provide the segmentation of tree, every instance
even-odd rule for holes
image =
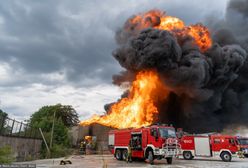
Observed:
[[[54,125],[53,142],[52,149],[50,149],[52,152],[52,156],[56,156],[57,157],[62,156],[67,153],[65,151],[70,147],[70,143],[68,133],[68,128],[78,124],[79,121],[77,112],[73,108],[73,107],[69,105],[65,105],[57,104],[58,105],[45,106],[41,108],[36,112],[31,115],[29,122],[30,126],[34,128],[41,128],[44,134],[46,140],[50,143],[51,134],[53,122],[54,119]],[[43,143],[41,152],[44,157],[46,154],[46,149],[44,144]],[[55,114],[55,119],[54,116],[54,112]]]
[[[45,106],[40,109],[31,116],[30,123],[33,124],[35,123],[33,122],[40,122],[44,116],[51,117],[53,117],[54,113],[55,113],[57,119],[61,119],[65,126],[67,127],[71,127],[77,125],[79,121],[77,112],[76,111],[73,107],[69,105],[65,105],[57,104],[58,105],[46,106]]]
[[[0,108],[0,134],[4,134],[7,130],[6,125],[6,120],[8,116],[9,115],[5,112],[3,112]]]
[[[0,118],[4,118],[8,117],[8,114],[0,109]]]

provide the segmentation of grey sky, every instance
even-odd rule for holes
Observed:
[[[94,113],[100,113],[103,109],[103,105],[116,99],[122,91],[111,84],[113,74],[118,73],[121,69],[117,61],[115,61],[111,54],[116,47],[114,36],[116,30],[121,27],[127,18],[137,13],[156,8],[167,11],[168,15],[176,16],[184,20],[187,24],[191,23],[204,22],[208,16],[223,18],[227,0],[193,0],[189,1],[183,0],[159,0],[155,1],[149,0],[130,1],[126,0],[75,0],[71,1],[67,0],[44,0],[40,1],[28,0],[7,0],[0,3],[0,99],[1,101],[0,108],[9,113],[11,117],[22,119],[26,118],[43,105],[59,103],[70,104],[74,106],[82,118],[88,117]]]

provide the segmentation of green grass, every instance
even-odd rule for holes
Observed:
[[[0,147],[0,164],[9,164],[13,162],[14,160],[14,159],[11,148],[9,145],[5,145],[7,146]]]

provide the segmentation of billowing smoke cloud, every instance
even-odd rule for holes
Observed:
[[[212,24],[214,44],[208,50],[202,51],[189,35],[180,36],[176,33],[172,33],[168,31],[151,28],[160,23],[159,17],[150,16],[146,16],[144,25],[141,30],[141,26],[132,22],[133,17],[128,20],[120,31],[115,36],[120,47],[113,52],[114,57],[126,71],[113,77],[114,84],[120,85],[125,82],[131,82],[135,73],[141,70],[148,69],[155,69],[159,74],[162,81],[170,88],[171,92],[168,98],[162,102],[158,102],[159,114],[160,122],[168,123],[183,128],[187,131],[194,132],[219,131],[230,125],[248,125],[248,65],[247,61],[248,39],[248,0],[232,0],[227,7],[226,19],[218,23]],[[159,16],[164,13],[160,11],[152,11],[157,12],[154,16]]]
[[[155,29],[146,29],[139,34],[136,38],[133,38],[120,48],[114,53],[114,57],[119,61],[120,65],[127,69],[131,71],[139,71],[144,69],[148,69],[155,68],[162,70],[167,70],[173,68],[173,66],[177,66],[176,63],[180,58],[182,54],[181,55],[181,50],[176,40],[172,34],[166,31],[162,31]]]

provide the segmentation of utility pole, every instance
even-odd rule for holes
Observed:
[[[53,138],[54,129],[55,117],[56,111],[54,111],[53,121],[51,134],[50,143],[50,150],[52,148],[52,144]]]
[[[40,127],[39,130],[41,134],[43,139],[48,152],[48,156],[47,156],[49,159],[50,155],[50,150],[48,146],[45,138],[41,129]]]

